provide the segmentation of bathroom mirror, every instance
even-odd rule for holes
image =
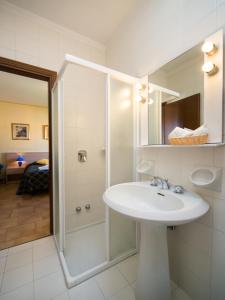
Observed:
[[[140,110],[142,119],[140,123],[142,133],[141,140],[141,145],[165,145],[170,144],[168,137],[169,133],[177,127],[186,128],[194,130],[204,124],[208,127],[209,132],[208,143],[222,143],[222,117],[223,69],[222,65],[223,57],[222,31],[219,31],[198,44],[173,60],[164,65],[153,73],[148,75],[148,94],[147,101],[138,105],[143,106]],[[205,41],[209,41],[216,45],[216,51],[212,54],[203,52],[202,47]],[[210,61],[216,67],[216,71],[210,74],[203,71],[203,66]]]

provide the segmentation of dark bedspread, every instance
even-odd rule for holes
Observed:
[[[34,194],[39,193],[43,191],[48,191],[49,181],[49,170],[38,170],[41,165],[36,163],[31,163],[33,164],[30,164],[25,168],[24,173],[17,190],[17,195],[30,194]]]

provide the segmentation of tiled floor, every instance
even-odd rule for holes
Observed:
[[[1,251],[0,252],[0,279],[1,285],[0,296],[0,300],[48,300],[52,299],[57,300],[135,300],[134,291],[136,276],[137,257],[134,256],[101,273],[81,284],[71,289],[67,289],[64,280],[61,268],[58,259],[55,246],[52,237],[49,237]],[[172,288],[173,300],[191,300],[185,293],[174,284],[172,284]]]
[[[64,253],[65,258],[70,272],[72,276],[78,275],[106,261],[106,243],[105,226],[105,222],[89,226],[81,230],[66,234],[66,245]]]
[[[49,204],[49,195],[46,193],[33,196],[29,195],[20,196],[16,195],[16,191],[19,183],[9,183],[7,184],[0,184],[0,249],[2,249],[17,245],[46,236],[50,235]]]

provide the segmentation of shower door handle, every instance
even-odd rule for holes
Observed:
[[[81,162],[86,162],[87,160],[87,151],[85,150],[82,150],[78,151],[78,161]]]

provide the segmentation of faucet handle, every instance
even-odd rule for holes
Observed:
[[[170,188],[170,184],[169,183],[168,178],[164,178],[162,181],[162,185],[164,189],[169,189]]]
[[[155,175],[151,181],[150,180],[150,185],[153,186],[158,186],[158,179]]]
[[[173,188],[173,192],[176,193],[180,194],[184,193],[184,188],[180,185],[175,185]]]

